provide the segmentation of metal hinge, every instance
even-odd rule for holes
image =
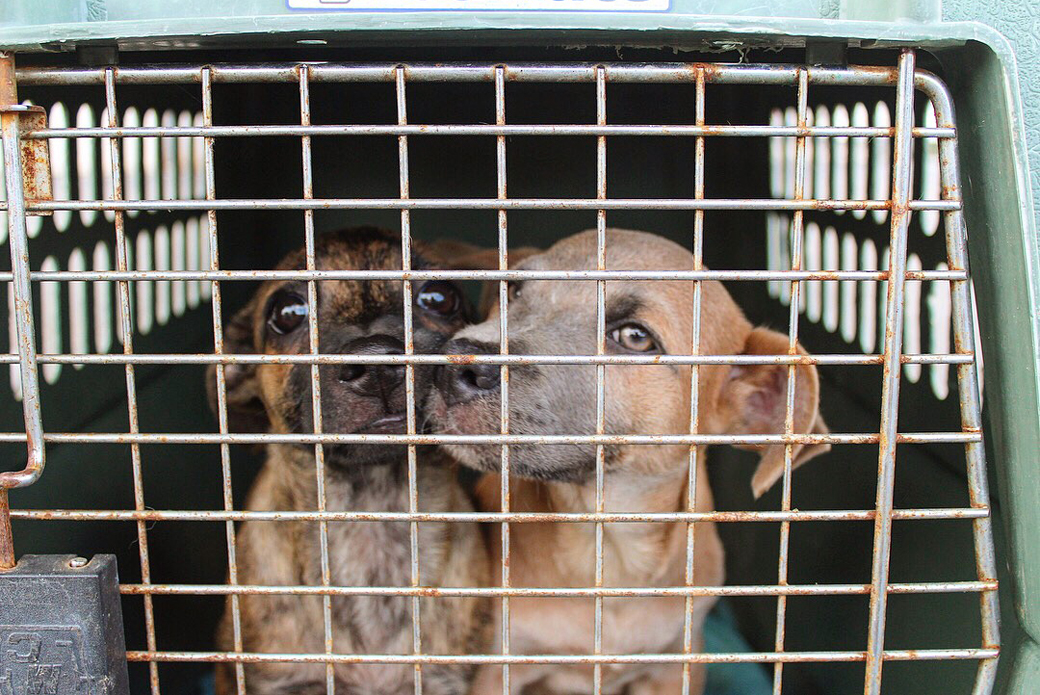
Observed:
[[[48,140],[26,138],[26,136],[37,130],[45,129],[48,125],[46,112],[43,107],[18,104],[0,105],[0,118],[5,124],[9,118],[15,121],[20,140],[21,177],[25,203],[30,207],[40,201],[53,201]],[[51,211],[27,210],[27,214],[38,215],[52,215]]]

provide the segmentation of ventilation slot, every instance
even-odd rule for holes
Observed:
[[[142,280],[131,284],[136,289],[137,301],[137,330],[142,334],[147,334],[151,331],[154,313],[153,292],[153,282],[149,280]],[[136,271],[152,271],[152,253],[151,236],[148,231],[142,231],[137,235],[136,244]]]
[[[127,137],[123,139],[122,163],[124,194],[124,199],[134,201],[140,200],[142,196],[142,143],[140,137]],[[130,107],[124,112],[123,121],[123,126],[127,128],[141,127],[141,118],[136,108]],[[140,213],[136,210],[127,210],[126,215],[132,218]]]
[[[100,353],[109,353],[113,345],[113,319],[114,313],[113,306],[112,283],[108,281],[93,281],[94,336],[96,350]],[[111,270],[111,258],[108,246],[104,241],[99,241],[95,247],[93,255],[93,265],[95,271],[106,271]]]
[[[177,181],[178,177],[177,164],[177,138],[166,136],[161,139],[161,198],[165,200],[172,200],[177,198]],[[174,128],[177,124],[177,115],[171,110],[167,110],[162,113],[161,124],[163,128]]]
[[[185,225],[178,220],[171,225],[171,271],[182,271],[186,269],[185,258]],[[186,310],[186,283],[182,281],[172,282],[171,303],[174,316],[182,316]]]
[[[69,299],[69,343],[71,354],[86,354],[90,352],[89,339],[89,313],[87,288],[85,281],[72,281],[68,283]],[[81,249],[76,247],[70,255],[68,262],[68,270],[78,272],[87,270],[85,255]],[[83,369],[83,364],[75,364],[74,369]]]
[[[86,201],[92,201],[97,199],[98,192],[97,179],[97,139],[85,137],[76,139],[77,192],[79,200]],[[97,126],[92,107],[88,104],[82,104],[77,113],[76,122],[77,128],[91,128]],[[93,224],[97,216],[97,212],[92,210],[83,210],[79,213],[81,222],[85,227]]]
[[[48,141],[50,158],[52,192],[55,200],[67,200],[71,198],[71,159],[70,154],[71,144],[68,138],[56,138]],[[62,102],[57,102],[50,108],[49,119],[49,127],[56,129],[65,129],[69,127],[69,117],[68,110]],[[72,218],[71,211],[62,210],[53,212],[52,220],[55,227],[59,232],[64,232],[68,227]]]
[[[199,234],[200,226],[197,218],[190,218],[185,225],[185,235],[186,247],[185,251],[187,271],[199,271]],[[193,280],[186,283],[186,300],[188,307],[194,309],[200,304],[199,281]]]
[[[49,354],[62,353],[62,330],[61,287],[60,283],[51,281],[40,282],[40,298],[41,320],[40,330],[41,352]],[[44,381],[48,384],[54,384],[60,376],[62,364],[43,364],[41,370]],[[41,271],[50,272],[59,270],[59,266],[54,256],[47,256],[41,266]]]
[[[851,196],[852,200],[866,200],[868,196],[869,162],[870,142],[868,138],[861,137],[852,138],[850,157],[851,170],[850,174]],[[854,105],[852,113],[852,127],[865,127],[870,125],[867,107],[861,102]],[[857,219],[863,219],[867,213],[864,209],[852,210],[853,217]]]
[[[169,280],[156,280],[155,285],[155,317],[158,324],[164,325],[169,321],[171,313],[171,284]],[[170,236],[166,226],[159,226],[155,232],[154,240],[155,262],[155,271],[170,271]]]
[[[923,156],[921,175],[921,198],[927,200],[941,200],[940,167],[938,152],[938,142],[936,138],[926,138],[922,140]],[[923,231],[926,236],[933,236],[939,228],[941,213],[935,210],[926,210],[917,214]],[[936,127],[936,115],[932,105],[928,102],[924,115],[924,127]]]
[[[145,137],[141,138],[143,177],[143,197],[150,200],[156,200],[160,198],[160,143],[158,137]],[[155,108],[150,108],[145,111],[142,121],[143,128],[155,128],[159,126],[159,118]],[[126,166],[126,178],[128,182],[127,189],[128,197],[130,189],[129,180],[131,175],[129,166],[131,158],[127,157]],[[154,211],[149,211],[149,214],[154,214]]]

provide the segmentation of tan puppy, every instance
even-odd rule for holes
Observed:
[[[403,354],[403,310],[401,281],[319,281],[317,288],[319,346],[322,353]],[[324,433],[405,433],[405,366],[340,364],[318,368]],[[310,365],[229,365],[225,371],[231,431],[314,432]],[[325,486],[328,511],[409,511],[406,447],[402,445],[325,445]],[[322,585],[322,569],[319,523],[311,521],[246,521],[237,536],[238,582],[249,585]],[[385,522],[329,522],[327,531],[331,586],[407,587],[411,582],[409,524]],[[225,330],[227,352],[306,355],[309,351],[307,283],[267,281]],[[242,645],[246,652],[325,653],[322,596],[248,595],[240,597]],[[333,649],[338,654],[410,654],[412,650],[412,601],[406,596],[336,596],[331,599]],[[488,583],[487,557],[479,529],[475,525],[421,523],[418,535],[421,580],[424,586],[479,587]],[[318,509],[315,449],[311,444],[269,444],[266,462],[248,497],[246,509],[262,511],[312,511]],[[427,654],[465,654],[484,649],[487,638],[487,602],[476,598],[423,599],[421,607],[422,647]],[[375,228],[357,228],[318,238],[316,268],[389,270],[402,268],[398,236]],[[435,353],[447,337],[466,324],[467,308],[459,291],[449,282],[413,283],[413,318],[415,353]],[[419,446],[417,483],[420,512],[471,511],[472,506],[446,456],[435,449]],[[254,695],[326,693],[325,665],[265,662],[245,666],[246,691]],[[403,695],[414,692],[412,665],[335,665],[336,692],[352,695]],[[464,665],[430,665],[423,668],[423,691],[432,695],[459,695],[467,690],[474,668]],[[224,665],[218,668],[217,691],[223,695],[236,691],[234,666]],[[415,366],[416,397],[420,406],[433,376],[431,367]],[[230,609],[221,624],[217,642],[222,650],[235,649]],[[412,268],[430,267],[434,250],[416,242]],[[280,269],[305,268],[302,249],[283,260]]]
[[[593,282],[530,281],[511,287],[508,320],[510,352],[517,354],[596,354],[596,286]],[[693,312],[693,283],[676,281],[634,282],[613,281],[606,283],[606,346],[611,354],[690,354]],[[699,370],[700,433],[756,434],[784,432],[788,366],[704,366]],[[596,367],[517,366],[510,369],[510,432],[517,434],[594,434],[596,430]],[[606,366],[605,371],[605,413],[607,434],[683,434],[689,432],[691,369],[687,366]],[[595,512],[595,445],[519,445],[510,447],[512,472],[523,478],[512,482],[512,512]],[[609,512],[678,512],[687,510],[688,446],[605,446],[605,510]],[[513,587],[594,587],[595,525],[518,523],[511,526],[511,578]],[[615,523],[604,525],[604,585],[624,587],[680,586],[684,585],[686,523]],[[592,654],[594,643],[594,599],[515,598],[510,601],[512,654]],[[605,598],[603,614],[603,654],[682,653],[685,598]],[[472,364],[442,368],[428,408],[435,432],[485,435],[499,432],[499,367]],[[703,283],[700,354],[788,354],[788,337],[750,324],[719,282]],[[607,268],[617,270],[693,269],[693,255],[674,243],[646,233],[613,229],[607,232]],[[603,694],[641,695],[680,693],[682,665],[610,665],[602,667]],[[557,695],[591,692],[594,668],[587,665],[516,665],[511,668],[511,693],[520,693],[527,685]],[[567,270],[596,268],[595,230],[574,235],[518,265],[524,269]],[[698,523],[695,532],[694,583],[709,586],[723,583],[723,550],[713,523]],[[814,366],[797,368],[794,428],[796,433],[827,432],[818,414],[818,380]],[[444,350],[458,354],[499,352],[499,320],[497,308],[484,323],[460,330]],[[783,475],[784,446],[765,447],[751,486],[758,496]],[[495,446],[447,446],[459,461],[481,470],[498,471],[501,451]],[[704,446],[697,451],[696,511],[711,511],[713,502],[706,471]],[[502,690],[502,668],[498,665],[482,667],[471,692],[475,695],[495,695]],[[499,510],[499,476],[490,473],[480,484],[480,507]],[[701,649],[701,625],[715,598],[695,598],[692,619],[695,649]],[[827,446],[794,447],[794,466],[826,450]],[[691,693],[703,689],[704,667],[693,665]],[[499,542],[492,542],[495,581],[500,581]],[[498,608],[494,650],[500,649],[501,614]]]

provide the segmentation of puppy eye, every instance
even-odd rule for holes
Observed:
[[[272,301],[268,314],[268,324],[273,331],[280,335],[285,335],[297,329],[308,316],[308,305],[305,299],[294,293],[288,292],[283,292],[276,295]]]
[[[610,337],[615,343],[628,350],[635,352],[651,352],[659,350],[656,342],[649,332],[644,328],[637,324],[631,323],[620,326],[609,333]]]
[[[516,281],[507,282],[507,293],[508,301],[513,301],[522,296],[522,282]]]
[[[443,318],[453,317],[461,309],[461,298],[457,289],[451,283],[444,281],[429,281],[420,288],[416,296],[416,302],[419,307],[430,313]]]

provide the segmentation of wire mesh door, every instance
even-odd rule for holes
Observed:
[[[953,103],[940,79],[916,68],[914,52],[904,50],[896,67],[822,67],[694,63],[520,64],[503,65],[277,64],[14,69],[11,56],[2,58],[6,77],[28,87],[82,88],[103,93],[107,121],[95,126],[27,127],[12,87],[3,96],[4,153],[11,270],[0,277],[13,287],[12,346],[3,361],[18,368],[25,428],[0,435],[0,441],[27,444],[28,461],[23,470],[1,474],[5,518],[7,489],[33,484],[44,470],[47,446],[121,444],[131,448],[133,509],[12,509],[14,520],[128,521],[136,526],[141,581],[120,586],[124,594],[144,597],[146,648],[129,652],[129,661],[148,663],[152,693],[160,693],[158,663],[221,662],[234,664],[238,692],[249,690],[243,664],[269,662],[325,663],[327,690],[334,692],[336,664],[415,664],[415,692],[422,692],[422,666],[445,663],[502,664],[508,693],[510,664],[591,664],[596,694],[602,691],[604,669],[616,664],[683,664],[686,690],[690,689],[689,664],[754,662],[772,665],[774,693],[782,692],[785,663],[865,662],[864,693],[879,693],[885,661],[970,660],[979,662],[975,693],[991,692],[998,655],[997,584],[980,416],[980,402]],[[431,435],[417,422],[414,366],[457,364],[459,356],[417,353],[413,342],[412,281],[475,280],[496,285],[500,307],[500,354],[464,356],[471,363],[500,366],[502,400],[499,435]],[[736,436],[703,433],[701,405],[692,397],[688,434],[609,434],[606,424],[605,367],[640,364],[689,366],[694,395],[704,366],[772,364],[788,365],[786,426],[784,433]],[[692,505],[672,513],[617,512],[605,509],[605,450],[612,445],[688,445],[691,464],[706,445],[785,446],[781,507],[775,511],[695,511]],[[544,280],[596,283],[598,344],[594,355],[522,355],[509,352],[509,282]],[[606,354],[606,282],[690,281],[695,318],[688,353],[647,356]],[[338,280],[402,282],[405,327],[404,355],[325,354],[319,349],[317,283]],[[228,283],[291,279],[306,283],[311,350],[305,355],[231,354],[225,350],[221,291]],[[699,355],[702,284],[710,280],[768,283],[789,300],[787,355]],[[596,366],[596,434],[519,435],[510,431],[509,368],[531,364]],[[810,283],[885,283],[885,327],[881,353],[804,355],[799,352],[799,298]],[[405,364],[407,378],[407,435],[346,434],[322,430],[319,366]],[[236,433],[229,430],[224,370],[228,365],[310,364],[314,429],[300,434]],[[798,435],[793,429],[794,369],[806,364],[828,367],[882,366],[883,380],[879,431]],[[114,282],[122,353],[56,352],[36,347],[33,295],[41,283]],[[39,365],[118,365],[124,368],[128,432],[47,432],[40,409]],[[511,511],[511,446],[578,444],[595,446],[595,511],[588,513],[536,513]],[[230,462],[231,445],[289,443],[313,445],[319,502],[313,511],[269,512],[235,509]],[[489,444],[501,447],[501,512],[421,513],[416,473],[424,448],[450,443]],[[799,444],[871,445],[879,448],[876,503],[873,508],[799,512],[791,503],[793,448]],[[327,445],[407,444],[408,512],[329,511],[323,491]],[[316,585],[264,586],[240,584],[236,556],[236,521],[316,521],[321,532],[322,581]],[[510,528],[521,523],[595,524],[594,586],[547,588],[513,587],[510,578]],[[217,365],[218,433],[143,431],[137,418],[137,368],[152,365]],[[595,143],[595,197],[511,198],[507,196],[507,140],[515,136],[591,138]],[[779,524],[779,562],[774,585],[698,586],[694,580],[694,531],[698,522],[766,522]],[[212,300],[212,353],[143,353],[134,351],[136,288],[141,283],[196,283]],[[596,214],[597,266],[594,270],[511,270],[507,251],[511,210],[584,210]],[[874,522],[870,584],[793,585],[788,582],[790,524],[798,522]],[[432,522],[477,522],[501,526],[501,586],[425,587],[419,572],[419,527]],[[412,214],[428,210],[486,210],[497,214],[498,270],[417,270],[409,267]],[[408,587],[336,586],[329,579],[328,525],[390,521],[409,525],[411,581]],[[608,195],[608,144],[613,137],[692,139],[695,143],[694,196],[677,198],[621,198]],[[687,524],[685,582],[674,587],[608,586],[604,580],[604,526],[639,522]],[[612,211],[692,210],[692,271],[623,271],[606,269],[606,232]],[[948,649],[886,649],[886,611],[889,594],[978,593],[982,644]],[[403,264],[399,271],[318,269],[315,259],[315,211],[330,210],[399,211]],[[418,138],[493,137],[496,167],[494,196],[481,198],[412,197],[410,190],[409,144]],[[977,576],[974,580],[889,583],[892,524],[959,518],[972,525]],[[208,444],[220,448],[223,510],[150,509],[142,481],[143,447]],[[769,198],[706,198],[705,145],[712,138],[768,138],[793,144],[792,182]],[[303,270],[222,269],[217,222],[225,211],[276,211],[303,213],[306,263]],[[281,137],[299,138],[303,187],[297,198],[222,198],[215,172],[217,141],[239,137],[258,143]],[[807,196],[806,145],[814,138],[891,139],[891,186],[888,198]],[[396,138],[399,197],[315,197],[314,143],[360,136]],[[886,211],[890,217],[888,268],[820,270],[804,264],[805,214],[810,211]],[[281,655],[247,651],[239,625],[239,597],[263,593],[322,596],[324,651]],[[527,654],[510,650],[509,602],[511,597],[584,597],[595,601],[594,647],[589,654]],[[33,214],[97,211],[111,216],[115,269],[30,269],[26,231]],[[789,243],[789,265],[763,270],[709,270],[703,266],[706,212],[735,210],[786,214],[791,224],[775,232]],[[36,199],[23,185],[23,142],[62,142],[100,141],[111,184],[102,199]],[[150,524],[194,520],[222,525],[226,538],[227,584],[168,584],[151,582]],[[694,649],[691,602],[698,596],[776,597],[774,650],[749,653],[701,653]],[[967,460],[969,506],[953,508],[896,509],[894,502],[897,445],[963,444]],[[603,599],[678,595],[687,601],[681,653],[608,654],[603,651]],[[501,652],[449,656],[424,652],[420,597],[493,596],[503,611]],[[408,597],[413,615],[412,650],[407,654],[339,653],[332,637],[332,598],[364,595]],[[788,596],[868,595],[869,625],[865,650],[799,651],[784,647]],[[162,649],[157,637],[151,598],[162,595],[228,595],[236,649],[225,652]],[[190,196],[161,200],[128,189],[124,142],[140,137],[192,143],[201,176]],[[898,426],[902,366],[950,365],[957,371],[960,429],[911,433]],[[133,257],[126,219],[146,210],[197,214],[198,270],[178,269]],[[587,84],[593,89],[594,123],[510,124],[506,117],[507,84]],[[221,84],[285,84],[299,92],[299,125],[214,124],[214,86]],[[954,336],[953,353],[908,354],[903,345],[904,295],[914,283],[949,282]],[[607,105],[614,84],[692,84],[692,124],[609,124]],[[310,105],[313,86],[336,83],[390,85],[397,121],[383,124],[314,124]],[[707,123],[704,108],[714,85],[785,88],[793,91],[795,123],[732,125]],[[431,124],[409,121],[409,88],[415,84],[485,84],[495,123]],[[816,87],[871,87],[892,90],[895,104],[891,126],[810,123],[809,94]],[[142,85],[180,85],[198,94],[202,118],[146,125],[127,124],[119,103],[120,88]],[[947,256],[945,271],[907,268],[907,243],[910,214],[942,216]],[[911,167],[914,142],[937,143],[941,197],[935,200],[913,197]],[[914,93],[929,100],[936,124],[914,126]],[[9,530],[0,525],[4,563],[13,564]],[[688,487],[706,485],[689,465]]]

